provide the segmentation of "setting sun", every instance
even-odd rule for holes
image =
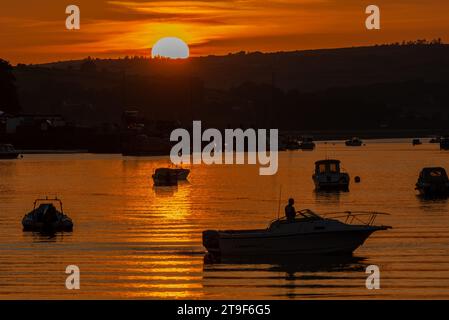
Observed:
[[[187,44],[182,40],[178,38],[174,37],[166,37],[161,39],[156,42],[152,49],[152,57],[162,57],[174,59],[184,59],[189,57],[189,48]]]

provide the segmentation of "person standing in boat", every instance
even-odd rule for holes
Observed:
[[[296,212],[294,205],[294,200],[295,199],[291,198],[288,200],[288,204],[285,207],[285,215],[288,222],[291,222],[295,220]]]

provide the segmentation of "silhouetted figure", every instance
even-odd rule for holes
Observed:
[[[294,205],[294,200],[295,199],[291,198],[288,200],[288,204],[285,208],[285,215],[287,219],[288,222],[291,222],[295,220],[296,212],[296,211],[293,205]]]

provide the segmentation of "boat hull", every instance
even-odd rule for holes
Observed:
[[[417,186],[416,188],[421,196],[426,197],[448,197],[449,195],[449,187],[445,185],[441,185],[443,186]]]
[[[12,159],[17,159],[19,155],[19,153],[1,153],[0,155],[0,159],[5,159],[3,160]]]
[[[178,180],[187,180],[188,176],[190,172],[190,170],[188,169],[175,169],[177,174]]]
[[[206,233],[214,231],[206,231],[203,234],[203,244],[209,252],[226,256],[251,255],[290,255],[343,254],[351,254],[360,246],[364,243],[367,238],[374,232],[378,230],[383,230],[379,227],[367,227],[363,228],[343,231],[323,232],[301,233],[290,235],[243,236],[232,236],[228,237],[218,234],[218,239],[204,239],[213,235]]]
[[[177,176],[173,177],[157,177],[153,176],[154,187],[155,186],[177,186],[178,184],[178,180]]]
[[[349,187],[350,181],[349,175],[341,174],[336,176],[332,175],[326,176],[327,175],[321,176],[313,175],[312,178],[314,182],[316,191],[349,191]]]
[[[349,184],[348,182],[344,183],[337,182],[333,183],[323,182],[322,182],[314,184],[317,191],[349,191]]]

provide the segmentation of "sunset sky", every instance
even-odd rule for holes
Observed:
[[[441,37],[445,42],[449,41],[449,0],[381,0],[371,1],[349,0],[202,0],[194,1],[158,0],[154,1],[142,0],[23,0],[0,3],[0,57],[14,63],[35,63],[82,58],[89,56],[104,58],[138,54],[149,56],[152,45],[160,38],[170,36],[179,37],[189,44],[191,55],[225,54],[238,51],[273,51],[354,46],[425,38],[429,39]],[[370,4],[377,4],[381,10],[381,30],[369,31],[365,29],[365,7]],[[81,12],[81,30],[71,31],[65,29],[65,7],[72,4],[79,5]]]

